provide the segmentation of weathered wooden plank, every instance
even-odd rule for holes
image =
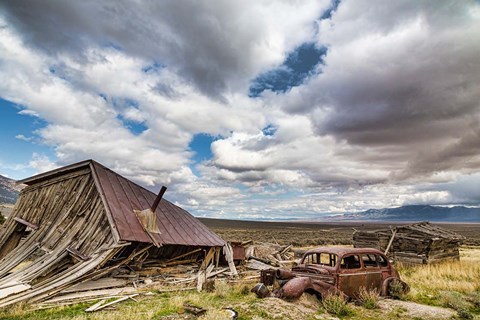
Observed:
[[[97,311],[103,309],[107,307],[118,303],[135,297],[136,296],[140,295],[138,294],[131,294],[133,295],[126,296],[105,304],[100,305],[96,304],[84,310],[87,312],[92,312]]]
[[[224,247],[223,248],[223,252],[224,254],[230,269],[233,275],[236,276],[238,275],[233,259],[233,251],[229,243],[226,243]]]
[[[8,284],[1,287],[0,288],[0,299],[2,299],[16,293],[22,292],[31,288],[31,286],[27,284],[20,283],[15,281],[13,281]]]

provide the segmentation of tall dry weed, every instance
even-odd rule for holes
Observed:
[[[406,267],[401,267],[401,273],[404,281],[413,285],[418,289],[423,290],[427,290],[442,291],[451,290],[463,293],[469,293],[477,291],[480,289],[480,265],[479,261],[461,260],[462,261],[447,262],[443,263],[404,268]]]

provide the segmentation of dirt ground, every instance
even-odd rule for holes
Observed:
[[[298,300],[291,302],[276,298],[270,298],[260,299],[252,305],[237,305],[232,307],[241,315],[249,310],[254,309],[258,310],[258,316],[254,316],[254,320],[271,319],[278,319],[303,320],[307,319],[334,320],[339,319],[327,313],[321,311],[321,302],[315,297],[308,294],[303,294]],[[412,302],[403,301],[388,299],[383,299],[379,301],[379,308],[374,310],[367,310],[350,304],[354,311],[349,319],[361,318],[362,319],[426,319],[451,319],[457,313],[450,309],[439,307],[428,306]],[[221,312],[221,310],[215,310],[209,314],[211,315],[215,312]],[[228,317],[218,317],[218,319],[228,319]]]
[[[390,299],[384,299],[379,302],[380,307],[383,312],[389,313],[395,310],[404,310],[404,316],[415,319],[415,318],[426,319],[450,319],[457,313],[453,310],[441,307],[429,306],[407,301],[394,300]]]

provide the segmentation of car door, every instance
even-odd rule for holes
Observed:
[[[388,261],[387,257],[383,256],[384,255],[377,254],[377,260],[381,271],[382,277],[382,282],[387,278],[392,276],[392,272],[391,267]]]
[[[365,271],[365,280],[364,287],[368,290],[376,290],[379,292],[381,291],[382,281],[382,272],[380,268],[379,263],[375,254],[371,253],[365,253],[361,255],[363,267]]]
[[[360,262],[360,256],[357,254],[349,254],[342,257],[339,267],[338,280],[338,288],[347,295],[351,297],[355,297],[359,291],[360,287],[364,285],[365,279],[365,273]]]

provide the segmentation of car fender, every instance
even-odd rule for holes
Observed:
[[[300,297],[304,292],[307,292],[322,297],[329,294],[335,294],[344,295],[336,287],[326,282],[319,280],[314,280],[309,277],[297,277],[288,281],[275,295],[280,298],[291,299],[296,299]]]

